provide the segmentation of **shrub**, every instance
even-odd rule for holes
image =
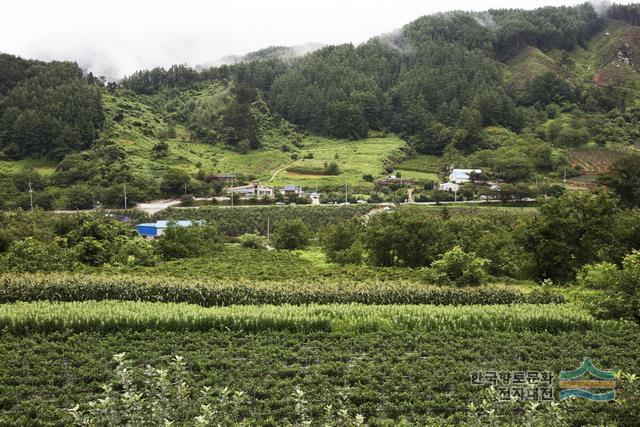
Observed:
[[[322,236],[321,241],[323,249],[329,261],[344,265],[347,264],[360,264],[363,258],[364,248],[360,239],[363,229],[362,224],[355,220],[337,224],[330,226]]]
[[[489,277],[485,269],[490,260],[478,257],[473,252],[469,253],[464,252],[461,247],[455,246],[443,255],[440,259],[435,261],[431,264],[431,268],[437,273],[444,275],[450,281],[460,286],[475,286],[479,285]]]
[[[303,249],[308,245],[311,234],[308,228],[304,222],[298,219],[285,221],[278,224],[273,234],[272,239],[273,246],[277,249],[284,249],[288,250]]]
[[[579,285],[593,289],[605,289],[611,285],[612,278],[618,273],[618,267],[614,264],[607,262],[602,262],[595,264],[589,264],[584,266],[578,271],[576,280]]]
[[[403,209],[389,213],[383,213],[372,216],[369,220],[363,236],[363,242],[367,251],[369,258],[374,265],[381,266],[405,266],[414,268],[424,266],[435,260],[437,255],[446,247],[446,236],[444,232],[443,221],[436,218],[427,216],[415,210]]]
[[[194,199],[193,195],[187,194],[180,196],[180,201],[182,206],[193,206],[195,202],[195,197]]]
[[[594,313],[600,317],[632,320],[640,324],[640,251],[636,250],[624,257],[622,270],[612,273],[609,280],[611,285],[606,288],[606,297],[593,306]]]
[[[111,251],[113,248],[111,242],[100,240],[90,237],[84,237],[74,248],[75,251],[80,262],[93,266],[99,266],[108,263],[112,255]]]
[[[205,254],[220,242],[220,238],[216,227],[210,226],[200,226],[184,227],[174,226],[170,224],[163,235],[157,242],[158,252],[166,259],[173,259],[197,257]]]
[[[243,235],[239,237],[239,241],[242,247],[256,249],[261,249],[265,248],[266,244],[265,238],[257,233],[255,234],[248,233]]]
[[[0,264],[3,271],[18,272],[38,272],[67,271],[74,269],[74,258],[72,253],[69,249],[64,247],[57,241],[44,242],[30,237],[25,238],[25,239],[13,242],[3,257]]]
[[[336,176],[334,175],[339,175],[341,172],[337,163],[333,162],[331,162],[325,165],[325,175]]]
[[[139,238],[133,238],[119,237],[115,243],[116,248],[111,258],[110,263],[117,265],[125,265],[132,266],[136,265],[145,266],[152,266],[157,264],[160,260],[154,245],[154,241],[146,240]]]

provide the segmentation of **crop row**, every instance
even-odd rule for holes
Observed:
[[[237,306],[205,308],[197,305],[122,301],[47,302],[0,304],[0,330],[13,333],[46,332],[68,329],[78,331],[90,330],[113,331],[124,329],[135,330],[157,329],[164,330],[235,330],[249,332],[280,330],[304,332],[325,331],[438,330],[445,331],[452,329],[479,330],[526,330],[556,332],[571,330],[586,330],[602,327],[615,328],[625,323],[598,321],[581,308],[571,305],[525,305],[465,306],[459,307],[419,305],[384,305],[372,306],[355,304],[313,305],[298,306],[286,305]]]
[[[562,295],[525,295],[520,291],[504,287],[461,288],[429,286],[410,282],[368,282],[330,281],[314,283],[304,283],[300,281],[272,282],[229,280],[206,281],[156,277],[141,277],[117,275],[35,274],[0,274],[0,303],[47,300],[53,301],[117,300],[186,303],[201,305],[205,307],[237,305],[280,304],[311,304],[355,303],[383,305],[392,304],[474,305],[509,304],[524,303],[563,303]]]
[[[481,403],[480,388],[471,385],[469,374],[479,370],[522,371],[549,371],[557,375],[561,370],[576,369],[586,355],[600,368],[636,372],[640,362],[640,331],[636,329],[576,331],[555,334],[537,332],[449,330],[445,335],[439,331],[405,331],[395,330],[367,333],[294,333],[285,331],[253,334],[232,331],[180,332],[152,330],[138,332],[126,331],[38,334],[24,336],[4,334],[0,342],[0,425],[69,425],[73,422],[62,410],[93,400],[101,394],[101,385],[108,382],[113,369],[112,354],[123,352],[137,366],[165,367],[173,355],[183,355],[193,387],[210,386],[212,398],[222,389],[245,391],[247,399],[244,415],[249,425],[288,426],[295,417],[295,403],[290,393],[298,387],[304,389],[311,419],[321,416],[328,404],[364,415],[368,426],[397,425],[405,419],[414,425],[466,425],[458,417],[466,413],[469,402]],[[564,416],[574,425],[615,425],[618,406],[580,400]],[[525,425],[517,411],[512,411],[511,425]],[[199,410],[199,402],[193,399],[193,410]],[[347,397],[342,405],[340,395]]]

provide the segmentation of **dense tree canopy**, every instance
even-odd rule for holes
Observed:
[[[3,78],[0,84],[0,148],[6,157],[18,159],[31,155],[60,158],[69,152],[89,148],[98,135],[104,121],[100,88],[93,84],[93,79],[85,79],[79,67],[75,64],[67,62],[53,62],[46,64],[36,61],[27,61],[7,55],[0,55],[0,72]]]

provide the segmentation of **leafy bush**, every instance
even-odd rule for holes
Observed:
[[[303,249],[308,245],[311,234],[305,223],[298,219],[281,222],[276,228],[273,234],[272,239],[273,246],[277,249],[293,250],[298,249]]]
[[[202,226],[200,225],[188,227],[175,226],[170,223],[164,233],[157,241],[157,247],[160,254],[166,259],[173,259],[197,257],[205,254],[219,244],[220,238],[216,226]]]
[[[266,244],[266,239],[262,236],[256,233],[256,234],[247,233],[239,237],[239,241],[242,247],[254,249],[261,249],[265,248]]]
[[[490,260],[478,257],[473,253],[465,253],[460,246],[456,246],[447,252],[438,260],[434,261],[431,265],[431,269],[440,274],[450,281],[460,286],[475,286],[479,285],[489,277],[486,271],[486,267]]]
[[[606,318],[623,319],[631,320],[640,324],[640,251],[636,250],[624,258],[622,269],[611,273],[609,282],[611,283],[606,289],[606,296],[603,300],[596,303],[593,308],[596,315]]]
[[[577,283],[582,286],[593,289],[605,289],[611,286],[612,278],[614,278],[618,271],[618,267],[614,264],[607,262],[603,262],[595,264],[589,264],[584,266],[578,271],[576,279]]]
[[[363,229],[362,224],[358,221],[353,221],[340,223],[330,226],[322,235],[321,240],[322,246],[328,260],[342,265],[349,264],[361,264],[364,254],[364,248],[360,240]]]
[[[329,162],[331,163],[326,164],[324,169],[325,175],[336,176],[334,175],[339,175],[341,172],[339,167],[337,163],[333,162]]]
[[[116,239],[114,252],[111,258],[110,263],[117,265],[123,265],[132,266],[136,265],[147,266],[154,266],[161,260],[156,251],[154,241],[149,240],[145,240],[141,238],[132,238],[120,237]]]
[[[74,266],[74,257],[72,252],[68,249],[62,246],[59,241],[44,242],[30,237],[25,239],[13,242],[2,258],[0,264],[3,271],[18,272],[39,272],[62,271],[73,270]]]
[[[418,211],[402,209],[394,212],[377,214],[370,218],[363,234],[363,242],[367,251],[369,258],[374,265],[381,266],[404,266],[413,268],[427,265],[436,259],[437,255],[443,252],[446,244],[446,238],[442,219],[430,217]]]

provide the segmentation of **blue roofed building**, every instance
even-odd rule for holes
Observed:
[[[143,223],[136,225],[136,229],[139,234],[144,237],[149,238],[155,238],[161,236],[164,232],[169,226],[182,227],[190,227],[196,225],[202,225],[205,223],[202,221],[194,221],[186,220],[172,221],[163,220],[153,223]]]

